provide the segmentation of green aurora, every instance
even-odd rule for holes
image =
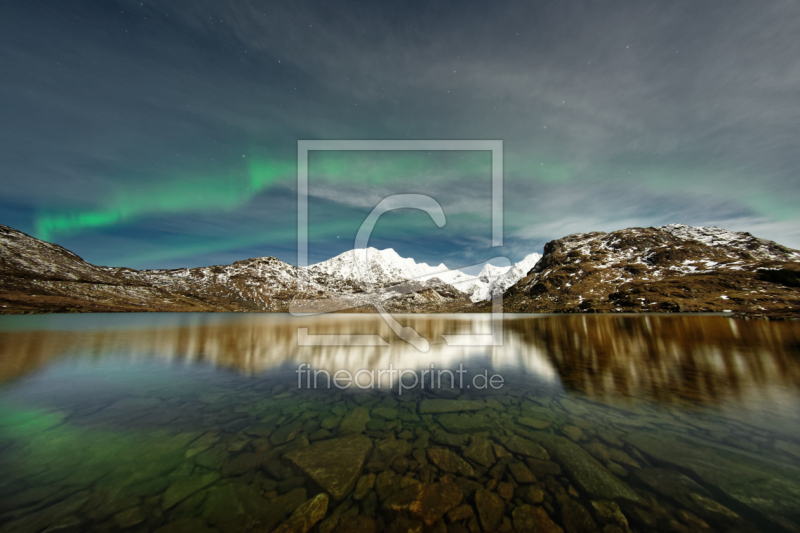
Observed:
[[[248,163],[244,172],[234,172],[222,177],[189,177],[166,179],[145,190],[121,186],[105,205],[96,209],[65,211],[43,211],[35,218],[36,237],[49,241],[59,236],[75,234],[86,230],[119,226],[150,215],[198,212],[212,213],[226,212],[241,207],[256,196],[276,186],[293,186],[296,179],[296,162],[288,159],[254,159]],[[353,153],[319,152],[311,154],[309,165],[310,180],[314,183],[378,186],[394,183],[418,184],[432,176],[451,180],[484,178],[490,175],[490,157],[488,153],[462,152],[441,154],[365,152]],[[339,232],[338,226],[331,229]]]

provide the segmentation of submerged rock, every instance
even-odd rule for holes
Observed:
[[[548,460],[549,458],[547,451],[540,445],[518,436],[514,436],[504,443],[507,449],[514,453],[542,460]]]
[[[376,407],[371,410],[371,415],[378,418],[386,420],[394,420],[398,418],[398,413],[397,409],[386,407]]]
[[[377,462],[383,462],[386,464],[390,464],[397,459],[410,454],[412,450],[412,444],[406,440],[390,438],[376,443],[374,449],[369,461],[370,463]]]
[[[494,464],[495,460],[492,441],[484,437],[475,436],[471,438],[471,443],[464,452],[464,457],[472,460],[479,464],[488,468]]]
[[[515,462],[508,463],[508,468],[516,481],[520,484],[528,484],[535,483],[537,480],[533,473],[527,468],[524,464]]]
[[[530,504],[539,504],[543,502],[545,494],[543,490],[535,486],[530,485],[518,489],[517,493],[522,500]]]
[[[562,522],[567,533],[591,533],[595,531],[597,526],[590,514],[588,510],[575,500],[565,494],[558,497],[559,506],[560,506]]]
[[[317,442],[305,448],[286,453],[285,458],[294,464],[326,491],[336,500],[342,500],[353,488],[360,474],[364,463],[372,447],[369,437],[359,435]]]
[[[718,519],[737,520],[740,516],[713,500],[705,488],[681,473],[671,470],[659,468],[646,468],[634,471],[635,476],[655,491],[676,501],[699,515],[709,519]]]
[[[211,484],[219,478],[219,474],[215,473],[211,473],[199,476],[188,476],[177,478],[167,489],[163,497],[162,506],[164,509],[168,509]]]
[[[468,520],[474,516],[474,511],[472,507],[468,504],[462,504],[457,506],[452,509],[447,513],[447,517],[450,522],[456,522],[464,520]]]
[[[552,476],[561,476],[561,469],[559,465],[550,461],[539,460],[534,458],[528,458],[526,461],[529,467],[534,474],[539,477]]]
[[[366,425],[369,420],[370,422],[370,414],[368,409],[364,407],[358,407],[354,409],[343,418],[339,426],[339,430],[341,434],[362,433],[366,430]]]
[[[577,485],[593,497],[615,500],[621,499],[639,502],[639,497],[628,485],[621,481],[582,448],[568,439],[545,433],[542,433],[536,437],[553,458],[560,463]]]
[[[304,503],[293,512],[290,518],[283,522],[273,533],[306,533],[318,522],[324,517],[327,511],[329,495],[322,493]]]
[[[496,531],[501,524],[505,510],[505,504],[500,496],[483,488],[476,491],[475,502],[482,527],[486,531]]]
[[[232,531],[239,530],[256,523],[265,530],[271,530],[287,515],[280,506],[263,498],[252,486],[239,483],[232,483],[214,487],[209,490],[202,507],[202,517],[208,523],[224,531]]]
[[[693,472],[703,481],[718,488],[728,496],[758,512],[764,517],[790,529],[797,515],[797,503],[800,499],[800,483],[797,470],[781,468],[774,464],[728,450],[722,451],[702,444],[698,439],[684,440],[670,435],[635,432],[622,437],[624,441],[662,462],[671,464]]]
[[[562,528],[552,521],[544,509],[529,505],[523,505],[514,509],[512,514],[513,518],[513,525],[516,532],[523,533],[563,533]]]
[[[114,520],[117,526],[122,529],[130,528],[145,521],[147,517],[145,513],[141,507],[137,506],[118,513],[114,516]]]
[[[263,462],[271,456],[267,453],[257,453],[245,452],[231,459],[222,466],[222,475],[226,477],[237,476],[250,472],[255,471],[260,468]]]
[[[355,500],[360,500],[364,499],[373,488],[375,484],[376,476],[374,473],[368,473],[370,474],[362,475],[358,480],[355,489],[354,496],[353,496]]]
[[[639,463],[632,458],[627,454],[621,450],[613,448],[608,450],[609,456],[611,460],[617,463],[635,468],[640,468]]]
[[[449,433],[442,430],[436,430],[430,437],[434,442],[448,446],[462,446],[467,443],[468,436]]]
[[[481,415],[465,414],[458,414],[453,413],[441,415],[438,419],[439,424],[449,432],[455,434],[463,434],[485,432],[490,431],[492,427],[491,421],[487,418]]]
[[[443,517],[446,513],[460,504],[463,498],[463,494],[460,488],[452,483],[436,483],[434,484],[416,484],[401,490],[388,498],[383,505],[387,511],[398,514],[403,513],[422,520],[428,527]]]
[[[485,405],[483,402],[471,400],[430,399],[426,400],[422,400],[419,405],[419,410],[420,414],[426,414],[449,413],[467,411],[475,411],[483,409]]]
[[[617,527],[625,533],[630,533],[628,522],[625,516],[618,505],[614,502],[593,500],[591,504],[595,512],[595,515],[602,524],[609,524]]]
[[[467,462],[451,451],[443,448],[432,448],[428,450],[428,457],[437,467],[445,472],[451,473],[455,473],[470,477],[474,477],[474,470]]]
[[[384,500],[399,489],[400,480],[400,476],[391,470],[382,470],[376,477],[374,485],[376,493],[381,500]]]
[[[790,442],[779,440],[775,442],[775,448],[779,450],[792,455],[796,458],[800,459],[800,445]]]
[[[551,425],[551,422],[529,417],[521,417],[517,419],[517,423],[523,426],[539,430],[545,429]]]
[[[272,444],[277,446],[288,442],[292,440],[299,434],[303,427],[302,423],[298,421],[284,425],[271,434],[270,441]]]
[[[341,423],[342,417],[338,416],[330,416],[323,418],[320,424],[321,429],[330,430],[336,427]]]
[[[575,426],[568,425],[561,428],[562,433],[572,440],[572,441],[576,442],[580,441],[583,437],[583,433],[581,429]]]

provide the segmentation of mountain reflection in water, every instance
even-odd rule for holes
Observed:
[[[109,354],[126,354],[135,358],[154,357],[178,363],[208,363],[250,374],[307,364],[312,368],[333,373],[341,368],[354,374],[361,369],[398,369],[455,368],[461,362],[503,374],[508,380],[520,377],[560,383],[567,388],[596,398],[628,396],[655,399],[662,402],[688,401],[710,403],[757,399],[779,401],[785,395],[794,396],[800,387],[800,329],[795,322],[742,321],[716,316],[657,315],[643,316],[590,316],[570,315],[538,316],[506,315],[502,347],[448,347],[441,335],[456,333],[489,333],[490,325],[488,315],[404,315],[399,319],[431,342],[430,352],[423,353],[397,337],[378,315],[328,315],[305,317],[280,315],[106,315],[93,330],[80,328],[93,323],[91,316],[35,317],[7,317],[0,335],[0,380],[9,381],[65,356],[100,358]],[[388,344],[384,346],[298,346],[298,328],[307,328],[310,335],[380,335]],[[15,320],[27,319],[25,330],[14,329]]]

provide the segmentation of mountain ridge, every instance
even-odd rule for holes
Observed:
[[[351,251],[302,269],[271,257],[247,259],[228,265],[167,270],[140,270],[92,265],[63,247],[34,238],[9,227],[0,225],[0,313],[161,311],[286,312],[299,301],[311,312],[339,311],[371,312],[376,298],[389,312],[490,312],[493,294],[503,294],[504,311],[530,313],[729,312],[733,316],[800,317],[800,252],[744,232],[673,224],[666,226],[574,234],[546,243],[543,255],[532,253],[508,268],[486,264],[477,276],[400,257],[393,249]],[[368,269],[356,257],[363,252],[370,254]],[[357,274],[363,270],[371,283],[365,283]]]
[[[53,312],[126,312],[150,311],[173,312],[213,311],[226,312],[288,312],[293,300],[314,301],[344,298],[354,311],[363,311],[373,297],[379,298],[388,310],[398,312],[425,312],[438,309],[444,305],[466,303],[466,296],[450,286],[434,283],[426,283],[384,288],[376,294],[366,292],[361,284],[318,272],[310,272],[272,257],[252,258],[225,265],[165,270],[138,270],[122,267],[104,267],[93,265],[63,247],[37,239],[7,226],[0,225],[0,313]]]
[[[760,239],[746,232],[735,232],[714,227],[695,227],[678,224],[647,228],[630,228],[609,233],[597,232],[572,235],[546,243],[542,258],[529,273],[504,293],[504,310],[508,312],[541,313],[602,312],[729,312],[735,315],[763,316],[773,318],[800,317],[800,252],[765,239]],[[476,306],[476,311],[487,311],[489,307],[486,303]]]

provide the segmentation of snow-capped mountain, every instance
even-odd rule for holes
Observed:
[[[368,283],[373,286],[386,287],[409,281],[428,282],[436,279],[455,288],[468,295],[473,302],[488,300],[495,294],[500,294],[527,274],[542,255],[534,253],[512,266],[502,267],[486,264],[477,277],[456,269],[450,270],[444,263],[434,266],[423,263],[417,263],[411,258],[403,258],[392,249],[379,250],[371,247],[366,249],[351,250],[330,259],[308,267],[311,272],[323,274],[355,283]]]
[[[470,295],[473,302],[491,300],[495,294],[502,294],[521,279],[526,276],[542,256],[537,253],[532,253],[514,265],[509,267],[497,267],[489,264],[485,265],[478,277],[479,283],[476,288]]]
[[[497,278],[507,273],[512,267],[510,266],[497,266],[489,264],[486,264],[481,271],[477,277],[485,280],[488,284],[489,280]]]
[[[350,250],[332,258],[308,267],[311,272],[324,274],[357,283],[363,283],[375,286],[389,286],[412,280],[425,281],[432,274],[446,271],[447,267],[443,263],[434,268],[425,263],[417,263],[411,258],[403,258],[392,249],[379,250],[371,248]]]

